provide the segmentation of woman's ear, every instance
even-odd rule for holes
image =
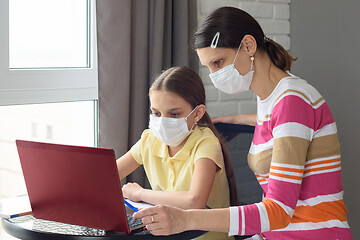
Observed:
[[[245,35],[243,39],[243,44],[245,47],[245,49],[249,56],[254,56],[257,49],[257,44],[255,38],[251,35]]]
[[[204,104],[199,104],[201,105],[198,105],[196,110],[195,111],[194,123],[195,121],[196,123],[200,121],[200,120],[204,115],[206,111],[206,106]]]

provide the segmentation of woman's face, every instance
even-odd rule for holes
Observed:
[[[193,109],[191,105],[185,99],[178,95],[174,93],[168,91],[162,90],[151,90],[149,97],[150,101],[150,106],[151,114],[156,117],[180,118],[187,117],[191,113]],[[189,116],[187,120],[188,128],[189,130],[193,126],[194,122],[194,118],[195,114],[194,113]]]
[[[223,48],[221,47],[213,49],[209,47],[202,48],[196,49],[199,58],[202,65],[207,66],[211,74],[219,70],[228,65],[232,64],[236,55],[237,49],[227,48]],[[245,75],[249,71],[250,67],[250,61],[248,55],[243,53],[244,51],[244,47],[242,46],[236,58],[235,63],[235,67],[241,75]]]

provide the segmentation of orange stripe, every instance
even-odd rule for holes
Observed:
[[[302,177],[289,175],[285,174],[282,174],[270,172],[270,175],[276,176],[278,177],[291,179],[298,180],[302,180]]]
[[[265,182],[267,181],[264,179],[258,179],[258,182],[260,182],[258,183]]]
[[[296,207],[293,217],[291,223],[310,222],[322,222],[331,220],[335,220],[346,221],[347,219],[347,210],[343,200],[336,201],[330,202],[325,202],[318,204],[314,206],[300,206]]]
[[[303,169],[296,169],[285,167],[271,166],[271,169],[275,169],[278,170],[291,172],[302,173],[303,171]]]
[[[324,170],[328,170],[336,168],[341,167],[341,164],[337,164],[337,165],[322,167],[313,169],[309,169],[305,171],[304,170],[304,174],[311,172],[321,171]]]
[[[270,226],[270,230],[283,228],[287,226],[289,224],[290,220],[290,216],[285,212],[283,208],[270,199],[267,199],[262,202],[264,205],[266,209],[268,215]]]
[[[258,178],[262,178],[267,179],[269,177],[267,176],[263,176],[256,174],[254,175]]]
[[[305,165],[305,168],[311,166],[323,164],[329,163],[336,162],[341,160],[341,158],[337,158],[335,159],[325,160],[317,162],[311,163]]]

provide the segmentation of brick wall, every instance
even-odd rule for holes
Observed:
[[[204,18],[215,9],[222,6],[230,6],[240,8],[251,14],[259,23],[263,29],[266,35],[282,45],[285,49],[290,50],[290,24],[289,20],[290,16],[289,9],[289,4],[290,0],[208,0],[198,0],[198,21],[200,25]],[[223,115],[245,113],[256,113],[256,95],[249,90],[249,91],[239,94],[229,95],[219,91],[213,86],[209,77],[209,70],[205,67],[201,66],[199,70],[200,75],[204,82],[207,96],[207,105],[208,111],[211,117],[214,117]]]

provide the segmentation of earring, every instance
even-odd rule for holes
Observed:
[[[254,56],[251,56],[250,60],[253,61],[254,61]]]

